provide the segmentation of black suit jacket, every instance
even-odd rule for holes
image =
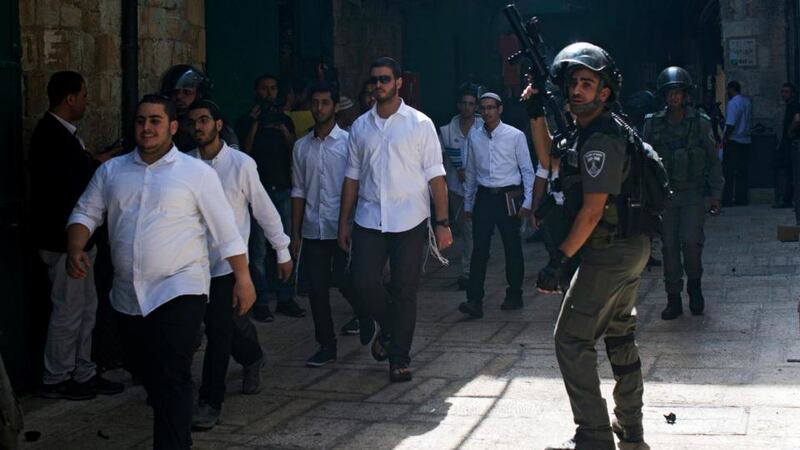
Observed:
[[[30,144],[30,159],[32,194],[33,227],[38,248],[56,252],[66,252],[67,237],[66,230],[67,221],[72,210],[91,179],[99,164],[81,145],[79,140],[64,127],[51,113],[47,112],[34,129]],[[92,238],[85,249],[90,249],[94,244]]]

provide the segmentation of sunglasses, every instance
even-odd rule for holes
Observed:
[[[392,76],[386,75],[380,75],[378,76],[373,76],[369,78],[370,85],[371,84],[387,84],[393,80]]]

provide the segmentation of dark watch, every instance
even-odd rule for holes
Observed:
[[[435,226],[448,227],[450,226],[450,223],[448,218],[445,218],[445,219],[437,221],[433,221]]]

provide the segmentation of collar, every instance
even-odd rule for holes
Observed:
[[[170,163],[174,161],[180,153],[176,146],[175,146],[173,142],[171,149],[163,156],[158,160],[148,166],[153,166]],[[149,165],[142,160],[137,147],[133,153],[133,161],[138,164],[147,166]]]
[[[70,134],[75,135],[77,129],[75,125],[67,121],[58,115],[52,112],[53,111],[48,111],[48,113],[64,126],[70,133]]]
[[[401,103],[397,111],[392,115],[385,119],[387,120],[396,114],[406,117],[406,116],[410,115],[411,111],[410,110],[411,108],[407,106],[401,97]],[[377,103],[371,108],[370,113],[374,120],[376,124],[381,117],[377,114]]]
[[[331,138],[335,140],[342,138],[345,133],[338,125],[339,124],[334,124],[334,126],[330,132],[325,138],[326,139]],[[319,139],[316,134],[316,130],[314,128],[312,133],[308,133],[313,137],[311,138],[319,140],[324,141],[324,139]]]
[[[493,131],[490,132],[486,127],[486,123],[482,121],[480,128],[487,137],[492,138],[501,134],[505,127],[505,123],[501,120],[498,124]]]
[[[210,161],[212,166],[223,160],[228,157],[229,152],[233,149],[223,140],[221,140],[222,146],[220,150],[214,158]],[[188,152],[192,156],[198,159],[203,160],[198,147]]]

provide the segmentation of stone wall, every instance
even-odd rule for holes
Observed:
[[[402,63],[402,28],[401,9],[399,2],[390,0],[333,0],[334,29],[333,34],[335,64],[338,70],[343,94],[356,101],[362,83],[368,76],[370,63],[379,56],[391,56]]]
[[[753,125],[760,123],[767,127],[767,134],[780,133],[783,110],[783,105],[779,96],[780,88],[787,76],[786,41],[786,27],[784,2],[778,1],[734,0],[720,0],[722,31],[722,43],[724,47],[725,63],[724,70],[727,81],[736,80],[741,82],[743,93],[753,99]],[[755,38],[756,66],[739,66],[731,63],[731,40]]]
[[[78,125],[79,132],[91,150],[96,150],[118,138],[120,134],[121,82],[120,51],[121,2],[104,0],[27,0],[19,2],[22,50],[23,102],[23,145],[27,147],[31,131],[48,106],[46,84],[52,73],[61,70],[79,71],[87,81],[89,93],[89,104],[86,116]],[[205,59],[204,0],[139,0],[139,94],[156,91],[162,71],[174,64],[187,63],[203,66]]]

